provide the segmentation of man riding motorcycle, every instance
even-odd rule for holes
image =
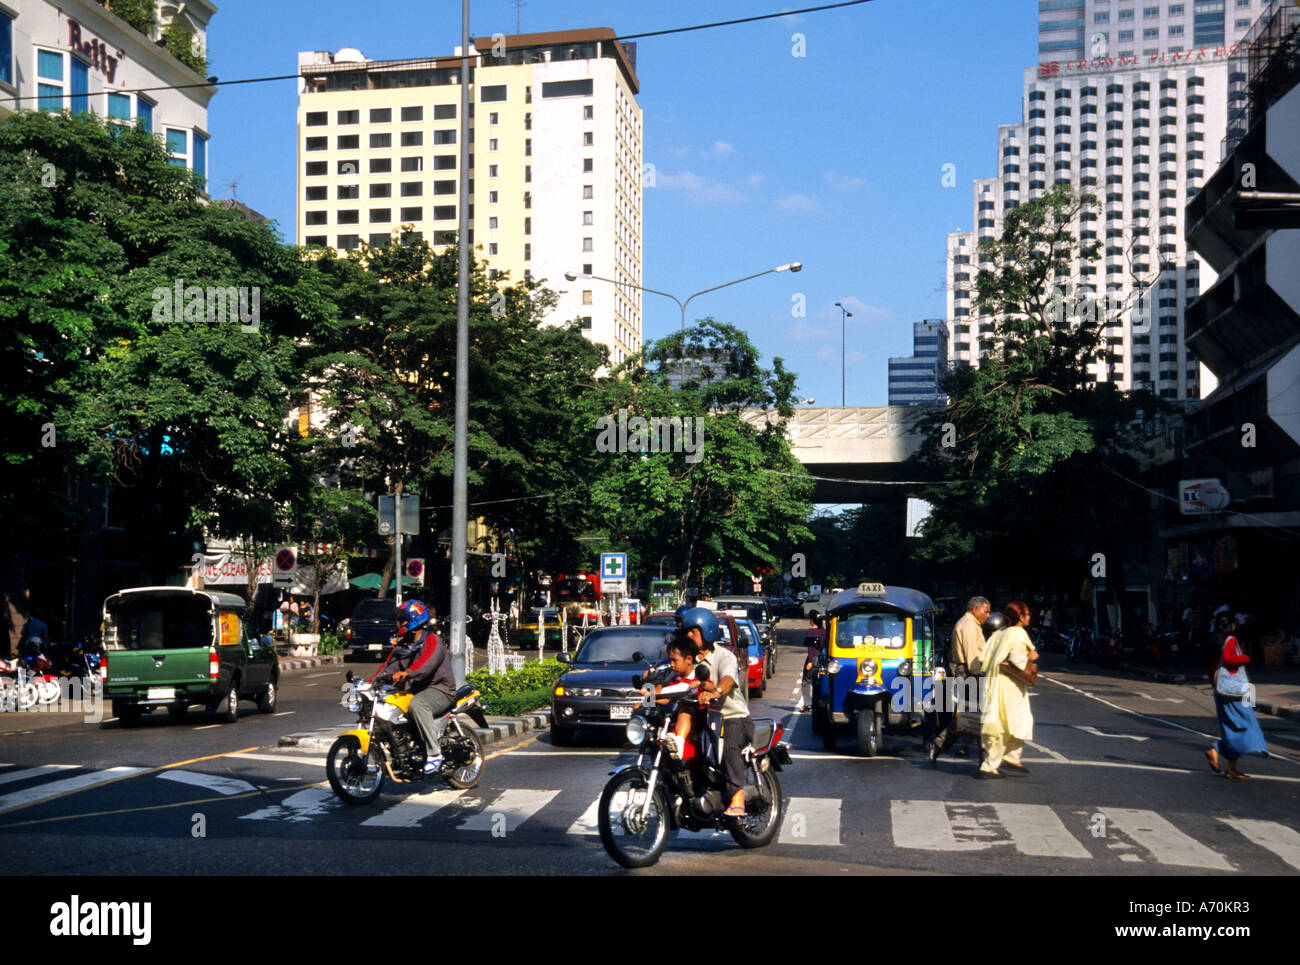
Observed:
[[[410,654],[393,662],[399,668],[389,676],[395,684],[403,684],[416,695],[410,702],[409,715],[415,722],[425,744],[427,755],[424,774],[435,774],[443,764],[436,723],[453,705],[456,686],[452,665],[446,648],[428,625],[431,611],[420,600],[410,600],[399,607],[399,622],[393,644],[409,648]]]
[[[700,651],[697,663],[709,667],[709,679],[700,687],[699,696],[702,705],[711,702],[720,709],[723,722],[723,763],[730,802],[725,814],[732,817],[745,816],[745,766],[742,754],[744,747],[753,740],[755,731],[747,703],[747,685],[737,683],[741,678],[736,657],[726,649],[714,646],[722,637],[722,628],[713,612],[696,606],[682,613],[682,627]]]

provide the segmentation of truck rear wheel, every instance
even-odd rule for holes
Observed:
[[[141,721],[142,711],[140,707],[136,705],[124,705],[114,706],[114,714],[120,721],[122,726],[126,728],[135,727],[139,725]]]
[[[232,679],[227,693],[218,706],[217,711],[222,723],[235,723],[238,719],[239,688],[237,679]]]

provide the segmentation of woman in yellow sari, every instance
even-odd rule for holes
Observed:
[[[981,717],[981,744],[986,754],[980,768],[980,778],[1004,778],[1001,768],[1006,767],[1013,773],[1025,774],[1029,771],[1020,761],[1023,744],[1033,737],[1033,720],[1028,697],[1028,684],[1002,670],[1002,663],[1009,660],[1012,665],[1022,670],[1038,657],[1025,628],[1031,619],[1027,604],[1014,600],[1004,609],[1007,625],[992,636],[987,644],[982,662],[987,687]]]

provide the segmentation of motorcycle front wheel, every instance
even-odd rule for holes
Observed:
[[[608,854],[624,868],[639,868],[654,865],[666,847],[669,831],[669,818],[662,795],[655,792],[643,819],[641,812],[648,790],[647,774],[639,770],[628,770],[615,775],[605,787],[598,804],[598,824],[600,839]]]
[[[329,783],[336,794],[347,803],[354,805],[366,804],[372,801],[380,794],[385,780],[382,752],[372,743],[369,754],[365,756],[361,754],[359,741],[354,736],[345,736],[337,739],[328,752],[326,766]]]
[[[781,788],[775,772],[771,770],[760,770],[757,777],[752,766],[746,769],[745,801],[746,815],[732,820],[729,830],[735,841],[743,848],[758,848],[770,844],[778,833],[783,816],[783,801]]]

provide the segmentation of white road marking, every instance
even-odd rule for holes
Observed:
[[[330,811],[350,807],[336,797],[333,791],[327,786],[306,788],[285,798],[282,803],[272,805],[238,817],[244,820],[276,820],[294,823],[310,821]]]
[[[193,730],[197,731],[202,730],[225,726],[224,724],[220,723],[205,725],[193,728]]]
[[[335,672],[321,672],[307,675],[305,679],[313,679],[328,676],[332,676]]]
[[[70,769],[76,769],[82,766],[73,764],[50,764],[25,768],[17,771],[0,775],[0,784],[9,783]]]
[[[488,807],[459,824],[459,830],[486,831],[494,832],[500,829],[508,834],[531,817],[561,792],[552,790],[509,789],[504,792]],[[498,814],[504,817],[504,828],[501,819]]]
[[[1157,697],[1149,695],[1144,692],[1137,692],[1139,696],[1151,701],[1159,702],[1182,703],[1185,701],[1181,698]]]
[[[411,796],[392,806],[387,808],[381,813],[362,822],[362,826],[389,827],[415,827],[425,818],[432,815],[451,804],[464,794],[465,790],[439,789]]]
[[[866,763],[874,761],[890,761],[907,760],[903,756],[877,754],[874,758],[856,754],[851,755],[828,753],[802,753],[790,753],[793,760],[852,760]]]
[[[287,716],[296,713],[295,711],[284,711],[282,712],[278,712],[271,715],[273,717]]]
[[[1300,737],[1288,734],[1272,733],[1266,733],[1266,738],[1276,740],[1284,740],[1284,741],[1300,743]]]
[[[326,757],[307,757],[285,754],[273,754],[242,753],[229,756],[234,760],[240,760],[244,759],[279,763],[284,762],[324,768],[326,761]]]
[[[157,775],[159,779],[167,780],[201,787],[216,791],[224,795],[234,794],[257,790],[256,786],[243,780],[217,775],[179,770],[166,770]]]
[[[1068,763],[1070,760],[1058,752],[1032,741],[1026,741],[1027,745],[1037,750],[1050,756],[1052,760],[1061,763]]]
[[[785,801],[786,812],[783,818],[778,841],[785,844],[824,846],[837,846],[841,843],[840,834],[842,799],[834,798],[791,797]]]
[[[38,802],[54,797],[65,792],[84,789],[145,771],[148,768],[120,766],[72,777],[59,781],[49,782],[0,797],[0,814],[12,809]]]
[[[577,835],[598,835],[599,831],[598,821],[599,807],[599,798],[596,798],[586,809],[570,826],[566,833]]]
[[[891,819],[893,839],[895,847],[927,850],[950,851],[971,851],[982,850],[989,846],[988,842],[960,841],[956,839],[943,801],[919,801],[891,800]]]
[[[1050,807],[1042,805],[1006,804],[993,804],[994,808],[1002,825],[1011,835],[1017,850],[1021,853],[1029,855],[1069,858],[1090,858],[1091,854],[1074,837]]]
[[[1227,871],[1235,870],[1231,864],[1219,854],[1178,829],[1159,814],[1149,810],[1102,807],[1096,809],[1105,816],[1109,824],[1151,854],[1158,863]]]
[[[1276,822],[1263,820],[1222,817],[1218,819],[1233,828],[1253,843],[1270,851],[1292,867],[1300,871],[1300,832]]]
[[[1135,735],[1112,733],[1104,733],[1094,726],[1090,725],[1085,725],[1071,724],[1074,728],[1097,736],[1121,739],[1127,739],[1139,742],[1148,740],[1148,737]]]

